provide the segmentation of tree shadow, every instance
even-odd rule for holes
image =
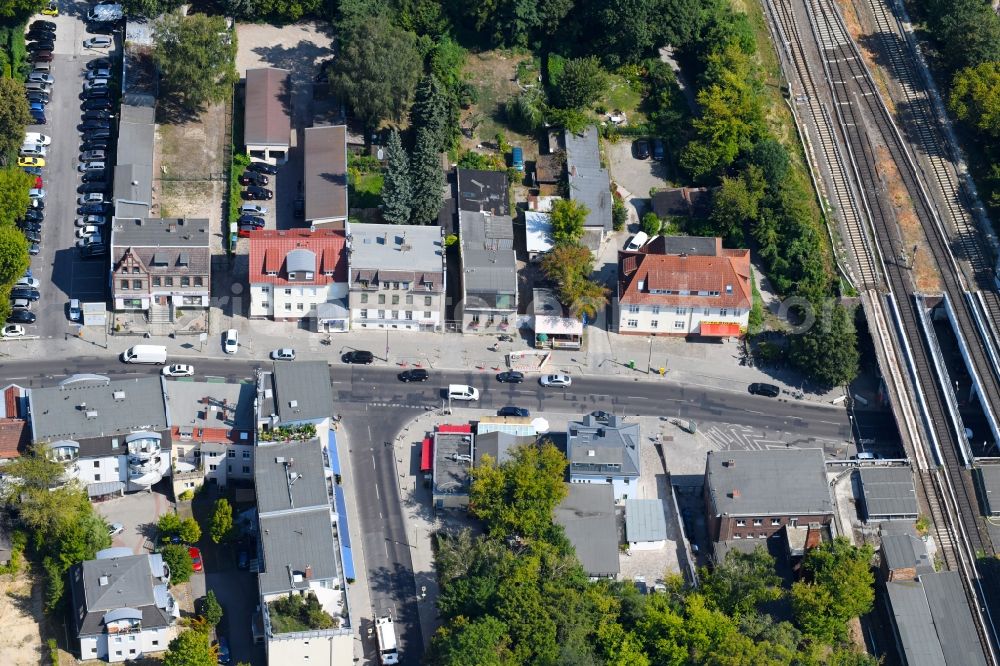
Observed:
[[[176,95],[164,94],[157,99],[156,114],[156,122],[163,124],[170,124],[177,125],[197,121],[205,108],[200,108],[196,110],[192,110],[184,105]]]

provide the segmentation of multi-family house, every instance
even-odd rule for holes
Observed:
[[[607,484],[613,486],[613,495],[616,503],[638,496],[638,482],[640,474],[641,458],[639,450],[640,430],[638,423],[627,423],[619,416],[612,416],[600,421],[593,415],[585,415],[581,421],[570,421],[567,427],[567,457],[569,461],[569,480],[571,484]]]
[[[75,633],[80,645],[80,657],[84,660],[99,659],[111,662],[122,662],[140,659],[144,654],[162,652],[175,634],[180,608],[169,589],[170,571],[159,553],[134,555],[128,548],[117,547],[97,552],[96,558],[74,565],[70,572],[72,613]]]
[[[330,333],[346,331],[349,327],[349,314],[345,301],[348,290],[346,236],[344,231],[335,229],[292,229],[288,230],[260,230],[249,233],[249,245],[250,319],[268,318],[281,321],[309,320],[313,331]]]
[[[33,442],[51,458],[65,464],[64,480],[78,480],[92,497],[109,496],[127,491],[146,490],[170,473],[171,434],[162,376],[152,376],[115,380],[95,375],[74,375],[51,387],[30,389],[29,416]]]
[[[255,409],[257,416],[257,428],[262,442],[280,439],[277,429],[312,426],[318,436],[325,437],[325,432],[329,429],[334,400],[329,374],[329,367],[325,361],[297,361],[293,363],[274,362],[271,370],[259,372],[256,390]]]
[[[131,219],[117,218],[112,229],[111,249],[112,292],[115,311],[148,311],[151,320],[170,321],[178,308],[206,308],[210,305],[211,259],[209,224],[207,219],[150,218]]]
[[[441,330],[444,320],[446,277],[444,242],[441,228],[436,226],[407,226],[356,223],[351,225],[349,240],[349,296],[352,328],[368,328],[433,331]]]
[[[516,326],[518,289],[516,260],[513,244],[513,226],[510,216],[460,211],[459,216],[461,261],[462,265],[462,302],[456,306],[456,317],[460,320],[462,333],[494,335],[514,330]]]
[[[618,287],[618,332],[623,334],[688,336],[693,335],[718,338],[742,335],[746,329],[752,304],[751,268],[749,249],[724,249],[720,238],[659,236],[635,252],[620,251],[618,257],[619,274]]]

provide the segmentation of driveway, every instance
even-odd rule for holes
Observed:
[[[124,531],[113,538],[113,546],[128,547],[135,554],[152,552],[152,545],[156,535],[156,524],[160,516],[171,510],[171,503],[164,494],[155,491],[151,493],[142,492],[94,503],[95,510],[109,523],[121,523],[124,527]]]
[[[611,177],[620,187],[626,190],[637,200],[632,203],[640,217],[647,208],[651,189],[660,189],[668,187],[666,167],[664,163],[648,158],[644,160],[636,159],[633,155],[633,139],[624,138],[616,143],[604,143],[606,156]]]

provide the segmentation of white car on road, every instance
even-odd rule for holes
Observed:
[[[31,188],[29,191],[29,198],[34,199],[44,199],[46,194],[44,189],[40,188]]]
[[[162,373],[164,376],[173,377],[188,377],[194,375],[194,369],[192,365],[182,364],[173,364],[163,368]]]
[[[571,386],[572,381],[570,376],[563,374],[551,374],[542,376],[539,381],[542,386],[549,387],[567,387]]]
[[[26,334],[24,326],[14,324],[4,326],[1,334],[3,339],[8,339],[22,337]]]
[[[224,352],[228,354],[235,354],[238,350],[239,343],[238,338],[238,331],[235,329],[229,329],[224,333],[223,344]]]

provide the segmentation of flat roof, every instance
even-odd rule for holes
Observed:
[[[933,567],[926,546],[922,540],[909,534],[883,534],[881,538],[881,549],[883,561],[889,569],[916,568],[918,573],[933,573]]]
[[[295,361],[294,363],[280,362],[273,362],[272,377],[275,403],[278,417],[282,423],[319,420],[329,417],[334,409],[329,365],[324,361]]]
[[[984,464],[978,468],[982,479],[984,490],[984,496],[986,501],[988,513],[995,515],[1000,514],[1000,465],[994,464]]]
[[[505,171],[456,169],[456,174],[459,211],[478,213],[486,212],[498,216],[505,216],[510,215],[510,208],[508,192],[508,179]]]
[[[308,588],[311,581],[339,578],[340,574],[334,541],[331,510],[328,505],[290,514],[261,516],[259,520],[261,541],[263,548],[263,565],[258,575],[260,594],[267,595]]]
[[[350,227],[350,243],[351,251],[350,262],[352,270],[363,268],[393,270],[440,272],[444,270],[443,237],[441,227],[435,226],[352,223]]]
[[[31,389],[29,397],[33,442],[48,442],[61,439],[83,439],[136,431],[158,431],[166,429],[168,424],[162,377],[154,376],[112,380],[98,375],[73,375],[56,386]]]
[[[291,127],[290,111],[288,105],[290,71],[274,68],[256,68],[246,70],[245,120],[244,129],[244,141],[247,146],[286,146],[290,145]]]
[[[346,141],[346,125],[333,125],[305,128],[304,133],[304,176],[305,220],[310,221],[337,218],[346,218],[348,214],[348,195]]]
[[[614,490],[611,484],[589,484],[567,483],[568,495],[554,510],[554,521],[563,527],[567,537],[574,547],[585,572],[593,576],[617,576],[620,570],[618,533],[614,503]]]
[[[539,254],[549,252],[554,246],[554,241],[551,232],[551,215],[548,213],[533,211],[527,211],[524,213],[526,229],[526,248],[529,253],[537,253]]]
[[[460,495],[467,495],[469,490],[469,472],[472,466],[473,442],[474,438],[471,432],[443,432],[439,430],[434,435],[434,457],[433,478],[435,494]]]
[[[626,539],[631,542],[647,542],[666,541],[667,535],[665,513],[663,502],[658,499],[627,499],[625,503]]]
[[[536,334],[541,333],[557,335],[583,335],[583,325],[582,321],[568,314],[553,290],[545,288],[537,288],[532,290],[534,319],[533,328]]]
[[[258,444],[254,458],[254,476],[258,511],[261,516],[271,513],[287,514],[321,506],[329,508],[330,499],[328,495],[321,444],[317,438],[312,440],[275,444]]]
[[[117,220],[114,229],[114,244],[118,246],[147,247],[184,247],[191,248],[208,247],[210,239],[209,219],[189,218],[151,218],[145,217],[139,219]]]
[[[862,467],[859,471],[864,502],[868,519],[872,520],[898,518],[912,518],[920,515],[911,470],[909,466]]]
[[[203,429],[224,429],[249,433],[251,438],[255,427],[254,403],[256,392],[254,385],[250,383],[241,383],[237,384],[199,381],[166,381],[167,395],[172,425],[176,426],[181,432]],[[253,440],[249,438],[245,443],[250,444]]]
[[[476,213],[460,212],[460,228],[461,250],[464,287],[466,293],[496,293],[517,296],[517,287],[516,258],[513,243],[513,223],[509,216],[495,216],[488,213]]]
[[[706,465],[706,482],[712,509],[718,515],[742,516],[827,515],[834,511],[826,476],[826,467],[822,449],[792,449],[709,451]]]

